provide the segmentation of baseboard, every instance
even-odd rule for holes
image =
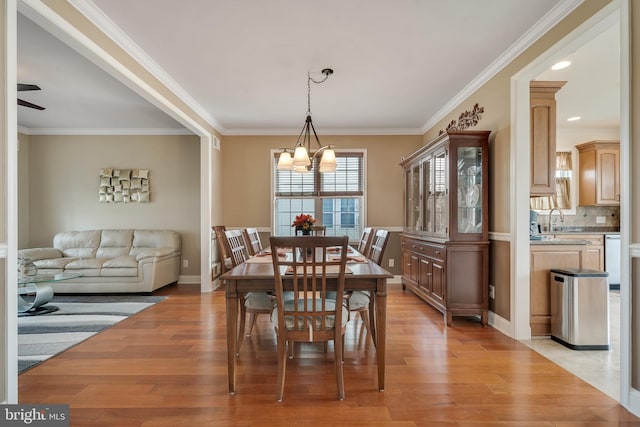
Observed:
[[[387,284],[401,284],[401,275],[394,275],[393,278],[389,279],[388,278]]]
[[[511,322],[505,319],[493,312],[489,311],[489,325],[496,329],[507,336],[511,337]]]
[[[200,276],[198,275],[181,275],[178,280],[178,284],[195,284],[199,285],[200,283]]]

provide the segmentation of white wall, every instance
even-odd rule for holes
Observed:
[[[200,275],[200,138],[195,136],[49,136],[31,135],[27,138],[28,150],[20,150],[20,155],[28,155],[28,160],[21,159],[20,165],[27,165],[28,171],[19,171],[19,179],[28,179],[28,207],[24,207],[27,218],[20,212],[20,222],[28,221],[27,247],[50,246],[56,232],[68,230],[119,228],[171,229],[182,233],[183,259],[189,259],[189,268],[181,268],[181,275]],[[121,168],[144,168],[149,170],[151,203],[98,203],[99,170],[106,167]]]

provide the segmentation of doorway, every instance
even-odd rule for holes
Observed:
[[[513,262],[512,291],[513,298],[511,307],[513,336],[527,343],[532,341],[529,325],[529,286],[521,286],[524,282],[529,283],[529,247],[528,224],[529,164],[530,160],[529,147],[529,81],[537,79],[554,63],[576,52],[585,45],[608,31],[616,32],[620,43],[628,39],[628,29],[625,25],[620,31],[621,4],[616,2],[602,10],[534,61],[512,79],[512,106],[513,110],[512,133],[515,148],[512,153],[512,164],[520,165],[512,193],[512,204],[514,237],[512,247]],[[625,350],[629,344],[625,338],[630,326],[628,306],[625,297],[628,293],[628,282],[623,278],[617,301],[621,301],[618,318],[619,322],[618,335],[622,352],[601,363],[608,363],[619,378],[614,384],[618,389],[618,393],[612,393],[623,405],[628,406],[628,395],[629,391],[628,376],[629,356]],[[628,147],[628,124],[620,120],[618,128],[621,147]],[[548,351],[545,355],[562,366],[563,349],[559,349],[555,357]],[[629,83],[621,79],[618,89],[621,97]],[[586,373],[573,372],[588,382],[593,383],[593,378],[587,378]],[[584,353],[570,350],[574,358],[588,356]],[[628,58],[620,57],[617,64],[627,64]],[[617,105],[621,105],[624,118],[625,105],[624,100]],[[621,223],[622,234],[627,230],[625,224]],[[611,370],[604,370],[602,375],[611,375]],[[624,211],[624,199],[622,199],[620,211]],[[564,80],[561,78],[553,79],[545,77],[550,80]],[[596,137],[583,140],[599,139]],[[520,167],[526,163],[525,169]],[[598,78],[592,75],[592,79]]]

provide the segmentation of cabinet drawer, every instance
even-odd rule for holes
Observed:
[[[401,249],[404,251],[411,251],[424,256],[437,259],[444,261],[446,258],[446,247],[443,245],[439,245],[425,242],[420,240],[403,237],[401,239]]]

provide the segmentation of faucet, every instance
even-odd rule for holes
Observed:
[[[555,210],[556,211],[557,211],[560,217],[560,222],[563,223],[564,221],[564,215],[559,208],[552,208],[549,214],[549,231],[551,232],[555,231],[553,229],[552,216]]]

